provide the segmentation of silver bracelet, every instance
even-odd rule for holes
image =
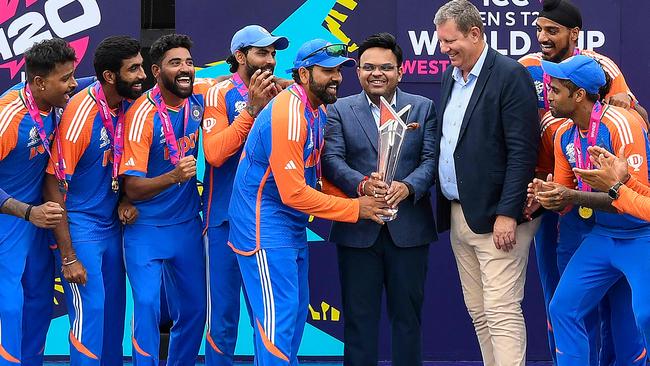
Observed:
[[[67,262],[64,262],[63,261],[62,266],[68,266],[77,262],[79,260],[75,258],[75,259],[72,260]]]

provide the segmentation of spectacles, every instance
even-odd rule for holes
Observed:
[[[392,64],[386,63],[388,64],[377,65],[366,63],[360,66],[360,68],[364,71],[368,72],[372,72],[377,69],[378,69],[382,72],[389,72],[394,71],[397,67],[398,66]]]
[[[332,44],[320,48],[303,57],[301,61],[303,61],[307,59],[320,53],[325,52],[328,56],[333,57],[345,56],[346,58],[348,55],[348,49],[347,45],[343,44]]]

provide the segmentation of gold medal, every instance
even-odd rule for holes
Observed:
[[[579,216],[584,219],[588,219],[592,217],[593,213],[593,209],[588,207],[580,206],[578,210]]]
[[[119,184],[117,178],[113,178],[112,181],[112,189],[116,194],[119,190]]]

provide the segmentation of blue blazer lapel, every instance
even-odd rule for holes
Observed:
[[[496,51],[490,48],[488,48],[488,52],[486,56],[485,62],[478,78],[476,84],[464,115],[458,139],[460,141],[467,127],[470,118],[486,85],[488,79],[489,79],[496,56]],[[487,44],[484,46],[489,47]]]
[[[357,102],[352,105],[351,108],[353,113],[356,117],[365,134],[370,141],[375,151],[378,151],[378,129],[368,103],[368,100],[363,92],[357,95]]]

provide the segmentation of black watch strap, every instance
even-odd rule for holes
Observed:
[[[608,192],[608,196],[613,200],[614,200],[618,199],[619,195],[619,191],[620,187],[624,184],[621,182],[617,182],[615,185],[610,188]]]

